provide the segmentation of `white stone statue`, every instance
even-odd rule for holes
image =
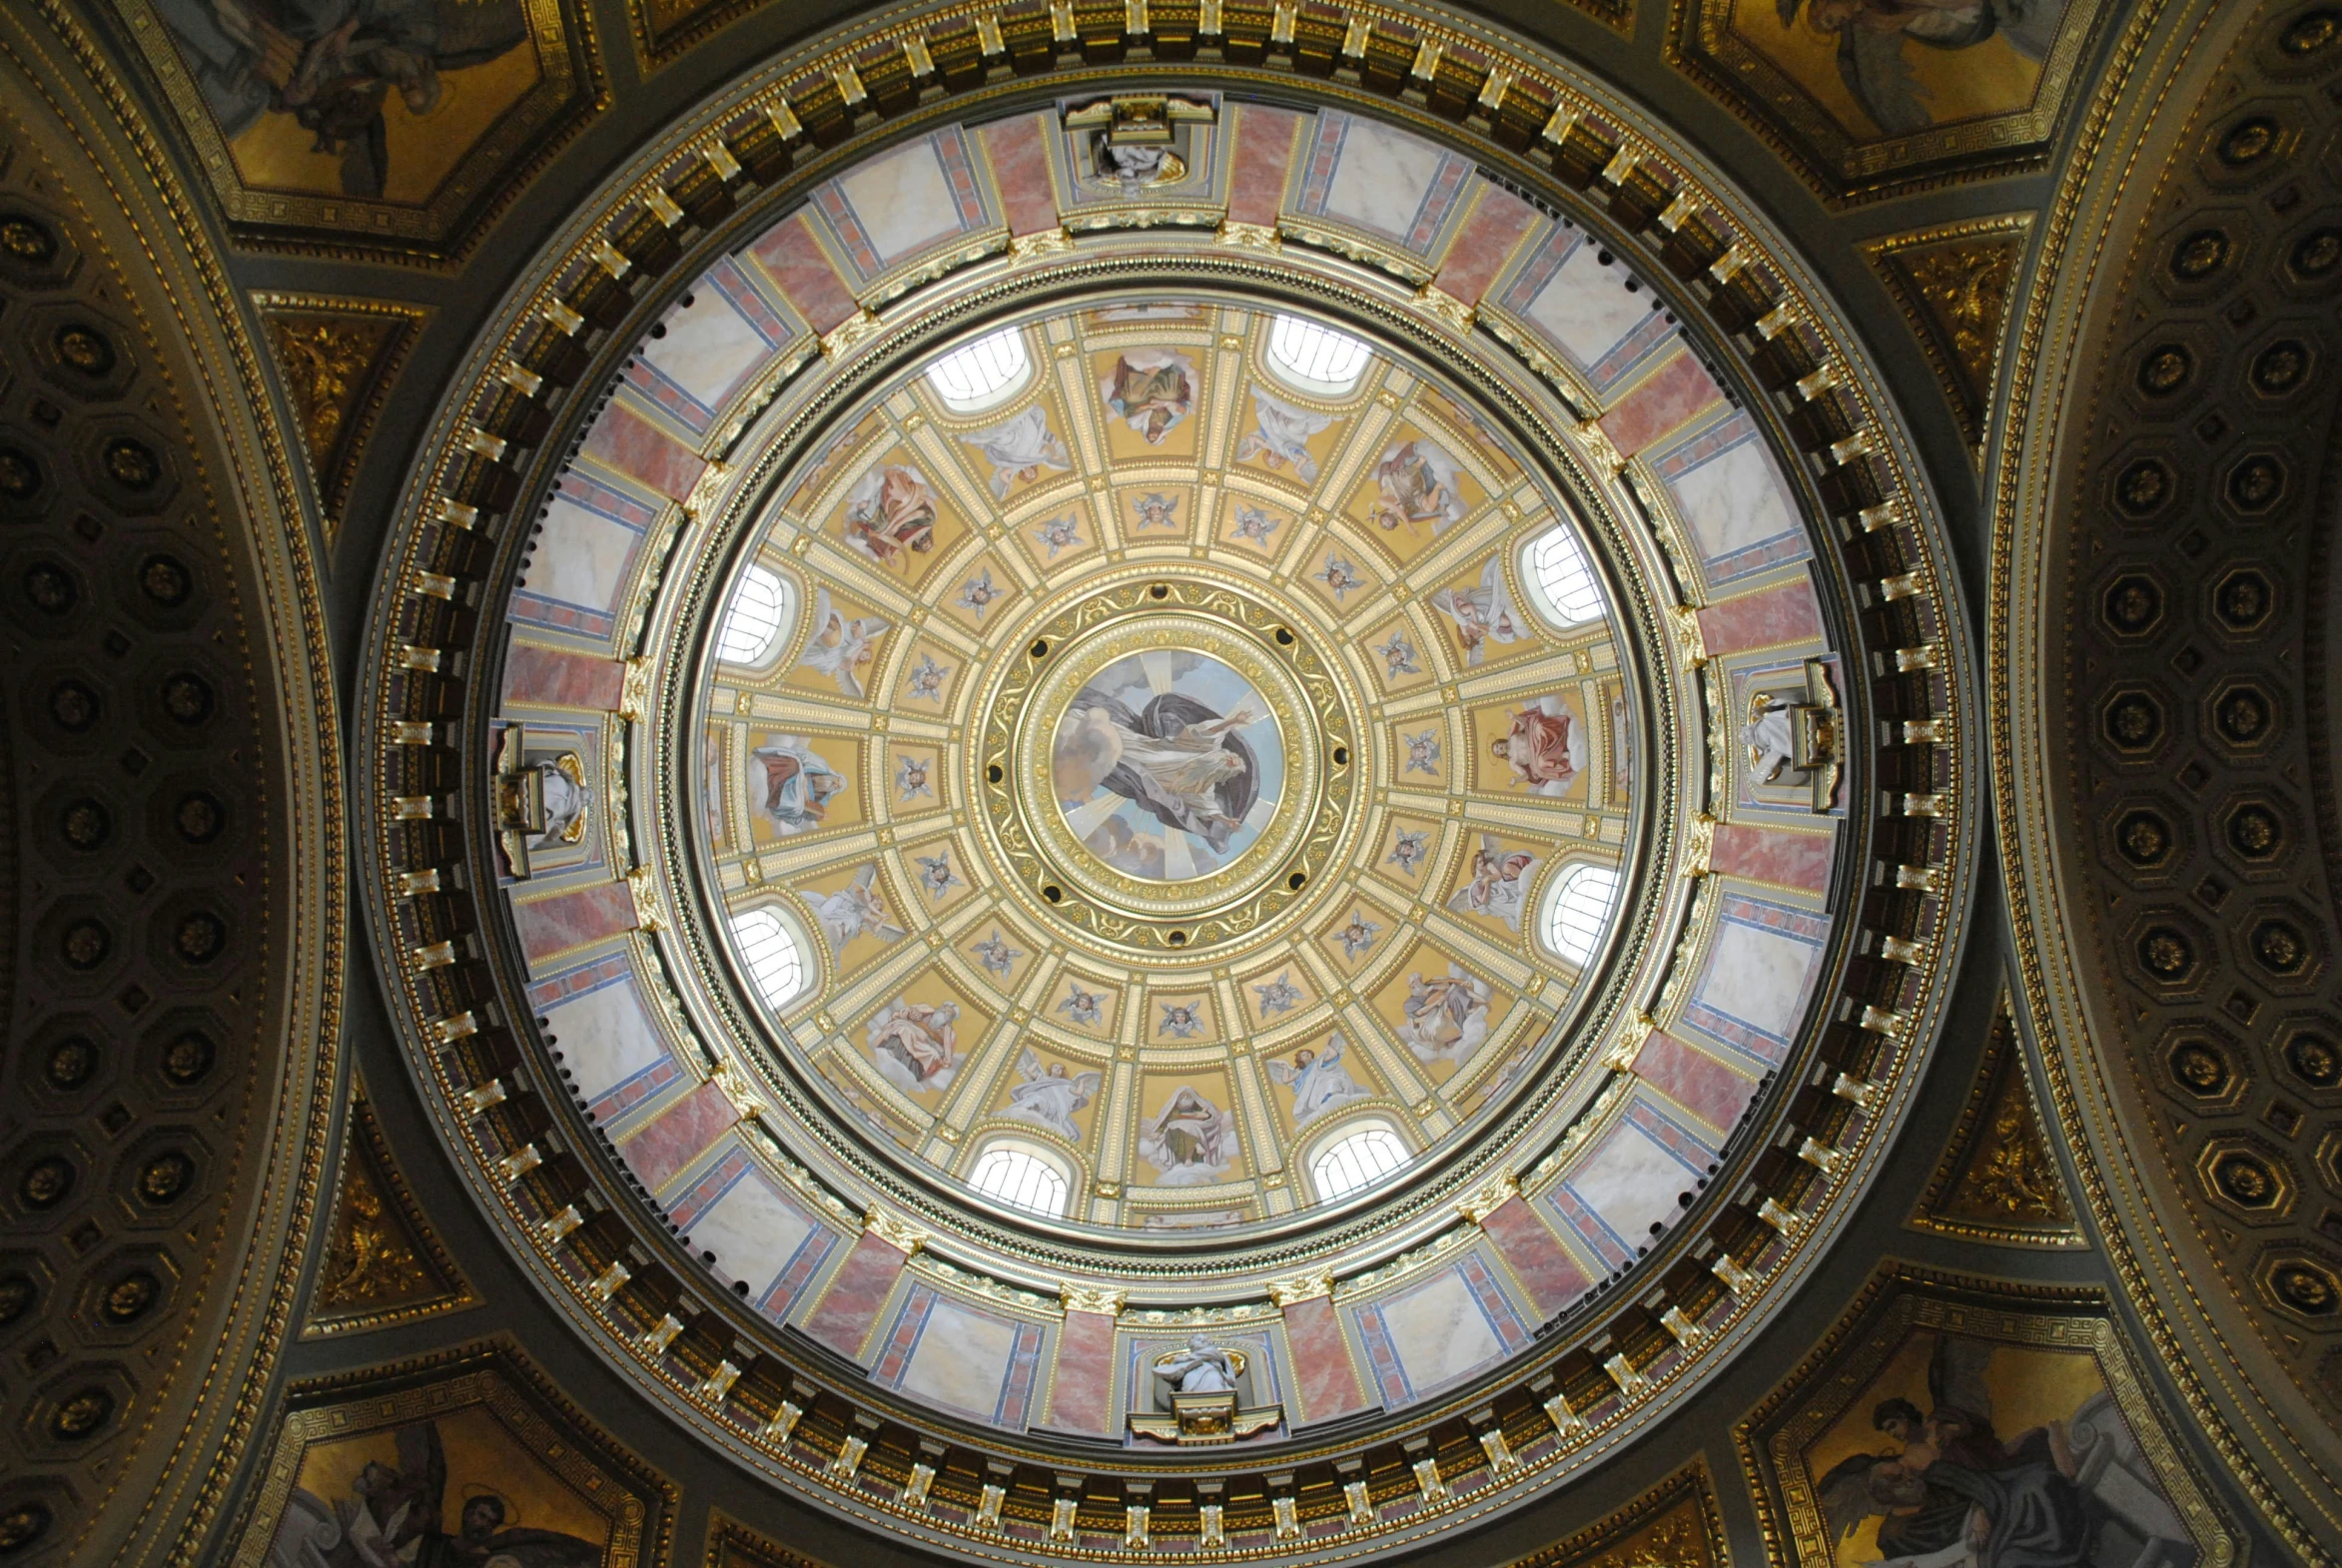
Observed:
[[[1154,1368],[1156,1375],[1169,1381],[1177,1393],[1187,1394],[1229,1393],[1234,1391],[1240,1367],[1229,1352],[1213,1345],[1199,1334],[1190,1337],[1184,1349],[1168,1353],[1157,1360]]]

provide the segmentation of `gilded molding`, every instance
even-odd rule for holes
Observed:
[[[1862,252],[1894,296],[1945,392],[1967,441],[1980,461],[1985,443],[2003,346],[2032,213],[1937,226],[1866,243]]]
[[[2010,1245],[2073,1248],[2089,1244],[2076,1225],[2060,1172],[2045,1141],[2009,999],[2003,996],[1962,1112],[1929,1183],[1908,1223],[1918,1229]]]

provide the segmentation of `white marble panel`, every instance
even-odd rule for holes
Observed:
[[[1480,1368],[1503,1353],[1503,1345],[1460,1270],[1450,1267],[1421,1285],[1380,1304],[1383,1322],[1412,1386],[1419,1393],[1445,1385]]]
[[[1682,1212],[1677,1197],[1694,1179],[1683,1164],[1658,1143],[1633,1126],[1621,1124],[1605,1135],[1567,1176],[1569,1187],[1630,1246],[1647,1239],[1652,1222],[1665,1223]]]
[[[714,1251],[718,1267],[727,1278],[747,1280],[753,1292],[769,1284],[816,1225],[751,1169],[691,1224],[690,1243],[693,1251]]]
[[[639,358],[710,408],[718,408],[734,387],[773,352],[761,335],[719,291],[703,281],[691,294],[691,303],[672,312],[665,320],[666,336],[644,341]]]
[[[583,506],[558,491],[553,496],[541,532],[520,584],[525,591],[567,604],[605,610],[613,609],[623,586],[631,553],[641,534]]]
[[[1585,370],[1590,370],[1649,316],[1655,296],[1627,291],[1623,286],[1630,274],[1621,266],[1602,267],[1596,245],[1590,241],[1576,247],[1528,307],[1528,317],[1543,329]]]
[[[1761,443],[1752,439],[1735,446],[1714,459],[1677,477],[1672,483],[1677,505],[1704,558],[1713,561],[1791,530],[1797,522],[1790,500]]]
[[[629,978],[607,984],[554,1005],[544,1014],[562,1065],[571,1075],[577,1096],[589,1102],[654,1063],[666,1052],[666,1046],[644,1010]]]
[[[880,257],[888,263],[934,240],[959,232],[958,209],[945,170],[932,142],[922,138],[841,177],[838,186]]]
[[[1402,239],[1407,235],[1444,157],[1438,147],[1413,136],[1369,120],[1352,118],[1344,137],[1338,162],[1326,194],[1326,215]]]
[[[1712,949],[1711,963],[1697,999],[1707,1007],[1780,1039],[1790,1036],[1811,968],[1819,957],[1819,949],[1811,943],[1753,925],[1726,920],[1720,923]]]
[[[900,1387],[914,1397],[927,1398],[988,1422],[994,1417],[1016,1340],[1017,1323],[969,1308],[943,1296],[932,1307],[924,1332],[904,1372]]]

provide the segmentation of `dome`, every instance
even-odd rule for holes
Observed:
[[[714,223],[685,265],[540,264],[479,352],[487,387],[557,373],[567,389],[524,483],[460,427],[412,496],[416,579],[494,582],[494,626],[449,713],[426,620],[396,631],[386,753],[406,769],[453,747],[479,928],[405,944],[415,1042],[479,1187],[560,1306],[654,1399],[761,1476],[929,1547],[990,1557],[1183,1548],[1288,1561],[1400,1551],[1449,1519],[1506,1509],[1602,1458],[1708,1379],[1808,1268],[1863,1187],[1940,990],[1936,959],[1958,914],[1957,623],[1937,613],[1932,514],[1900,474],[1888,404],[1752,217],[1649,131],[1601,133],[1674,193],[1639,238],[1550,178],[1506,180],[1420,120],[1204,88],[966,109],[823,162],[783,200]],[[1615,112],[1549,76],[1559,154]],[[385,875],[430,880],[391,833]]]

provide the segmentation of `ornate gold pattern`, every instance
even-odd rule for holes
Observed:
[[[2074,1247],[2088,1244],[2076,1226],[2062,1178],[2044,1138],[2008,999],[2002,998],[1966,1104],[1937,1170],[1910,1222],[1917,1228],[2019,1245]]]
[[[399,1174],[363,1087],[354,1093],[345,1128],[342,1166],[324,1255],[303,1329],[305,1339],[361,1331],[434,1316],[476,1304],[476,1297],[439,1243]]]
[[[1610,1517],[1558,1543],[1512,1563],[1509,1568],[1729,1568],[1731,1556],[1710,1472],[1703,1455]]]
[[[1943,226],[1868,243],[1863,251],[1896,298],[1946,392],[1970,446],[1980,450],[1987,435],[1987,420],[2014,283],[2031,223],[2030,213]]]
[[[317,487],[329,544],[337,533],[366,444],[390,388],[428,313],[419,308],[383,302],[261,292],[253,297]]]

